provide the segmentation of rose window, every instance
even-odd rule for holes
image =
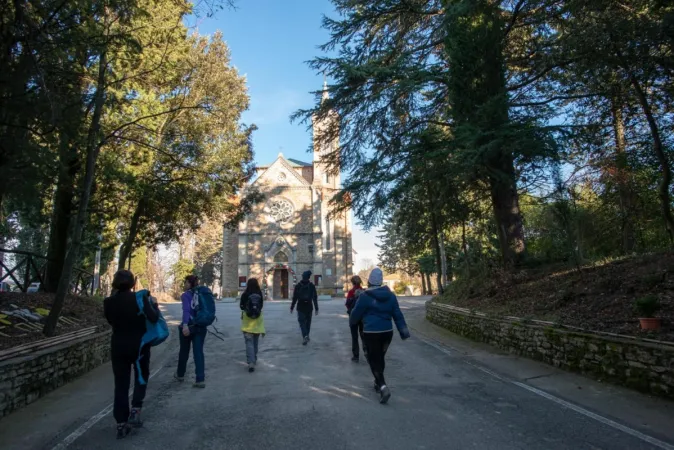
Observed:
[[[282,182],[286,180],[287,176],[284,172],[280,172],[277,177],[277,180],[280,182]]]
[[[276,222],[281,223],[287,222],[292,216],[293,212],[293,206],[289,201],[285,200],[275,200],[270,203],[270,215]]]

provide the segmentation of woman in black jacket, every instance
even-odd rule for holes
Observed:
[[[127,270],[121,270],[115,274],[112,285],[114,294],[104,300],[104,313],[113,330],[111,341],[111,358],[115,384],[115,389],[113,415],[117,423],[117,438],[121,439],[128,435],[132,426],[138,427],[142,425],[140,413],[148,384],[141,385],[138,381],[138,369],[136,362],[141,352],[140,369],[144,380],[149,380],[150,345],[145,346],[141,351],[140,346],[141,340],[146,331],[146,319],[153,323],[157,323],[158,315],[156,302],[153,297],[146,296],[143,300],[143,314],[139,314],[139,310],[134,290],[135,284],[134,274]],[[130,385],[130,376],[131,366],[133,366],[135,375],[134,388],[131,411],[129,407],[128,393]]]

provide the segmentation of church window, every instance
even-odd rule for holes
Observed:
[[[280,172],[277,177],[277,179],[279,182],[283,182],[284,181],[287,179],[287,176],[285,172]]]
[[[293,206],[289,201],[282,199],[278,199],[272,201],[269,206],[270,214],[271,218],[278,223],[284,223],[290,220],[293,214],[294,210]]]
[[[287,263],[288,261],[288,257],[285,252],[280,251],[275,255],[274,260],[275,263]]]
[[[331,249],[331,242],[330,223],[330,219],[326,217],[326,233],[325,231],[326,239],[326,250],[330,251]]]

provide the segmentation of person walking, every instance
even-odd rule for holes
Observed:
[[[310,334],[312,318],[312,313],[315,308],[315,314],[318,315],[319,311],[317,299],[317,293],[315,285],[310,280],[312,271],[305,271],[302,275],[302,280],[294,287],[293,297],[290,309],[291,315],[297,304],[297,316],[303,338],[303,345],[307,345],[310,341]]]
[[[367,361],[367,350],[364,342],[363,333],[363,322],[361,321],[356,325],[350,325],[351,336],[352,340],[352,353],[353,355],[351,360],[354,362],[359,362],[359,335],[361,341],[363,344],[363,352]],[[355,306],[359,296],[363,291],[362,284],[362,280],[357,274],[351,278],[352,287],[347,293],[345,305],[347,309],[347,313],[350,317],[351,312]]]
[[[195,325],[193,322],[198,304],[198,300],[194,294],[199,284],[198,276],[190,275],[184,279],[184,292],[181,297],[182,309],[182,319],[179,328],[179,336],[180,346],[178,364],[175,379],[180,382],[184,381],[187,363],[190,352],[190,347],[192,347],[196,378],[193,387],[198,388],[205,388],[205,366],[204,345],[207,332],[206,328]]]
[[[383,272],[378,268],[374,268],[370,274],[368,280],[368,289],[361,293],[350,315],[350,325],[357,325],[362,319],[364,328],[364,339],[368,352],[368,360],[374,379],[374,388],[380,395],[380,403],[384,404],[388,402],[391,394],[384,377],[385,363],[385,356],[392,340],[393,334],[392,319],[398,329],[401,339],[405,340],[409,338],[410,334],[396,296],[387,286],[383,286]]]
[[[254,372],[256,367],[258,350],[258,344],[260,335],[265,336],[265,331],[264,320],[262,311],[264,302],[262,292],[257,278],[251,278],[247,281],[245,291],[242,293],[240,301],[241,317],[242,322],[241,327],[244,337],[245,342],[248,367],[248,372]]]
[[[114,393],[113,416],[117,423],[117,438],[122,439],[130,433],[132,427],[138,427],[142,426],[140,415],[146,393],[147,383],[143,384],[139,383],[139,374],[145,380],[149,380],[150,372],[150,344],[140,348],[142,338],[146,331],[146,319],[155,324],[159,318],[158,307],[154,298],[147,295],[143,297],[143,312],[139,311],[138,303],[134,292],[135,280],[133,273],[127,270],[120,270],[114,276],[112,284],[115,293],[104,300],[104,315],[112,328],[111,345],[111,360],[115,386]],[[130,410],[128,395],[132,365],[134,372],[134,386],[131,406]],[[141,355],[138,365],[135,363]]]

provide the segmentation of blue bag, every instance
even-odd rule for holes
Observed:
[[[215,320],[215,303],[213,294],[209,288],[205,286],[201,286],[193,289],[193,295],[194,297],[192,303],[194,305],[194,309],[192,317],[192,325],[205,328],[211,325]]]
[[[143,356],[142,353],[143,346],[149,345],[153,347],[162,343],[168,338],[169,334],[168,326],[161,312],[158,309],[158,319],[156,323],[153,323],[146,318],[146,331],[141,340],[139,351],[139,356],[136,362],[139,376],[138,377],[139,383],[143,385],[147,384],[147,380],[144,379],[141,372],[140,363]],[[149,297],[150,292],[146,290],[136,291],[136,297],[137,305],[139,310],[138,315],[145,316],[144,307],[144,297]]]

